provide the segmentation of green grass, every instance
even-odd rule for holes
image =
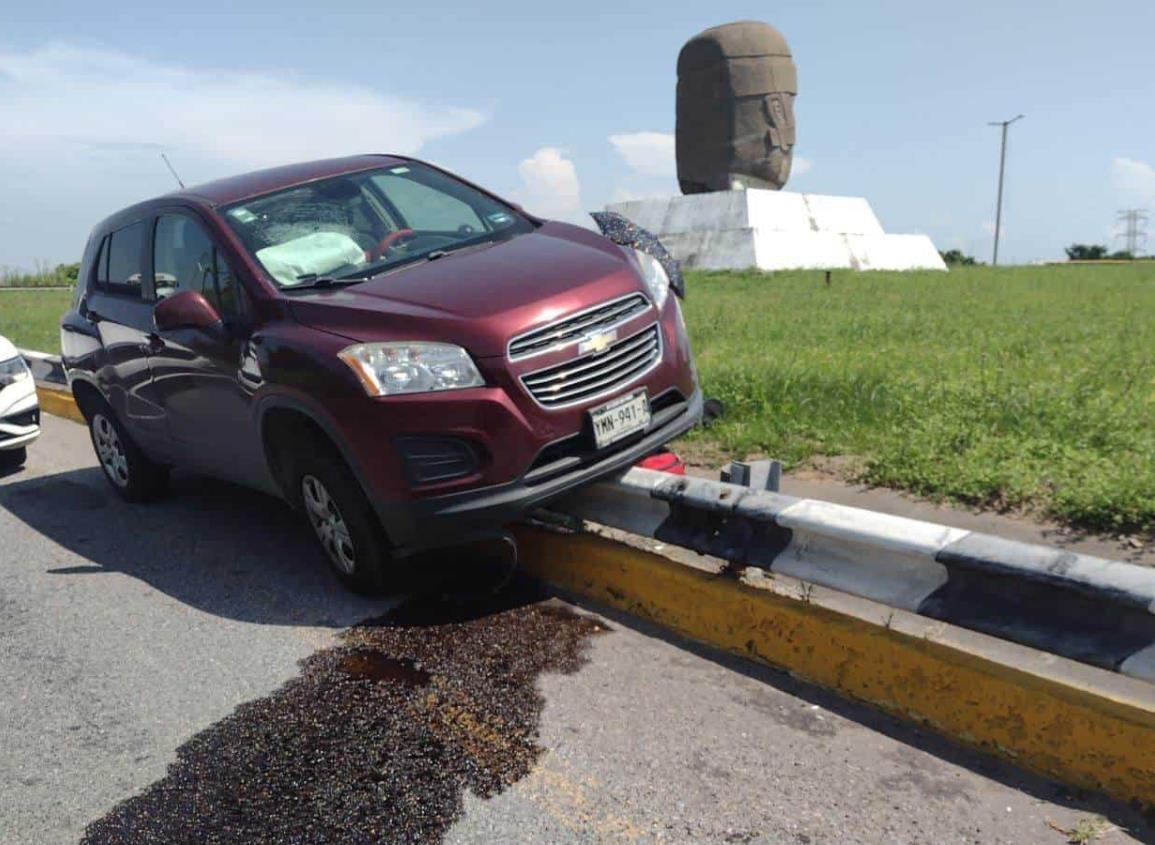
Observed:
[[[772,455],[796,466],[820,456],[851,456],[854,476],[862,481],[988,507],[1035,511],[1084,529],[1155,533],[1155,266],[968,268],[945,274],[835,273],[829,289],[818,272],[689,274],[685,309],[705,392],[725,401],[726,418],[693,438],[693,448],[716,449],[733,456]],[[68,304],[68,291],[0,292],[0,332],[24,347],[57,351],[57,320]]]
[[[736,455],[766,454],[794,466],[819,456],[853,456],[857,480],[999,509],[1027,509],[1092,530],[1153,532],[1155,522],[1155,267],[965,268],[947,274],[835,273],[831,288],[814,272],[690,274],[685,309],[704,388],[726,404],[726,419],[693,439]]]
[[[32,291],[0,291],[0,334],[6,337],[19,347],[33,350],[59,353],[59,319],[68,308],[72,291],[64,290]]]

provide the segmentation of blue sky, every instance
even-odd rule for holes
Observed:
[[[364,151],[400,151],[431,159],[547,215],[569,216],[619,198],[673,193],[674,61],[683,41],[707,26],[740,19],[766,19],[786,34],[800,71],[798,154],[804,161],[788,190],[868,197],[888,231],[929,233],[940,248],[958,247],[989,261],[999,137],[987,121],[1027,114],[1012,130],[1004,221],[1004,261],[1059,258],[1068,242],[1110,240],[1117,209],[1155,204],[1155,3],[1129,0],[1095,4],[1076,2],[865,3],[665,2],[497,3],[267,2],[179,4],[62,2],[2,2],[0,38],[0,267],[76,259],[92,223],[123,205],[174,187],[157,153],[165,149],[188,184],[283,161]]]

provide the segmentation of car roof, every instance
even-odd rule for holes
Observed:
[[[164,198],[181,198],[211,205],[223,205],[323,178],[409,161],[407,157],[385,154],[368,154],[292,164],[256,171],[212,181],[168,194]]]
[[[329,177],[414,160],[407,157],[393,154],[365,154],[361,155],[298,163],[254,171],[197,185],[133,204],[114,213],[97,224],[94,233],[100,235],[140,218],[154,213],[157,208],[178,199],[194,205],[214,207]]]

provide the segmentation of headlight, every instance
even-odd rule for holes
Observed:
[[[669,277],[659,261],[647,253],[637,250],[633,250],[637,261],[642,279],[646,284],[658,309],[662,308],[668,296],[670,284]]]
[[[482,386],[484,381],[467,352],[458,346],[448,344],[417,342],[359,343],[344,349],[337,354],[356,374],[370,396],[382,396],[448,390]]]
[[[26,364],[22,358],[18,356],[9,360],[0,362],[0,388],[31,378],[31,374]]]

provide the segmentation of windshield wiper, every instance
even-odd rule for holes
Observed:
[[[283,289],[290,290],[321,289],[356,284],[364,281],[369,277],[362,273],[338,277],[327,276],[310,273],[297,276],[298,284],[287,286]]]
[[[437,260],[452,254],[484,246],[494,245],[495,241],[491,240],[485,240],[475,243],[468,243],[453,247],[434,249],[423,256],[429,261]]]

